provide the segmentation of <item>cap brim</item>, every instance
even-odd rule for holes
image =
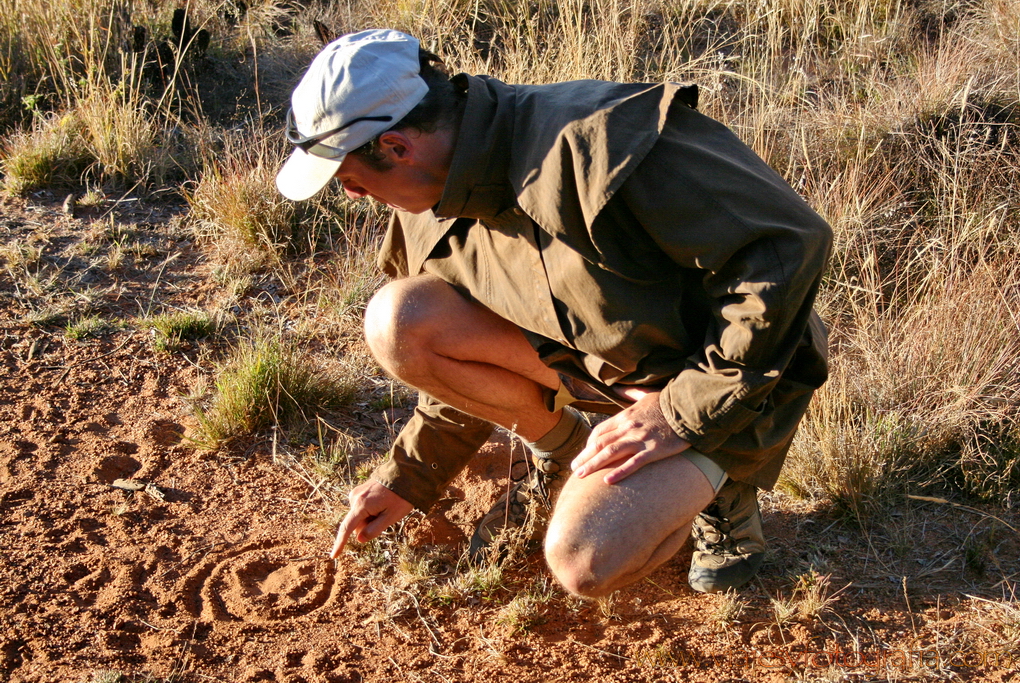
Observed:
[[[301,201],[310,198],[322,189],[336,173],[344,158],[334,159],[327,159],[310,154],[297,147],[276,176],[276,185],[281,194],[294,201]]]

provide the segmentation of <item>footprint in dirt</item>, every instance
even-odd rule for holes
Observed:
[[[127,455],[114,455],[103,459],[100,463],[93,471],[94,477],[99,481],[106,484],[111,484],[117,479],[124,478],[128,478],[136,472],[141,469],[142,465],[139,461]]]
[[[65,571],[62,578],[70,587],[69,593],[75,604],[80,607],[90,607],[96,602],[99,591],[111,581],[111,575],[107,567],[103,566],[96,569],[80,563],[72,566]]]
[[[179,423],[168,420],[154,420],[145,426],[144,431],[144,436],[145,440],[155,445],[165,447],[173,446],[178,444],[182,441],[185,428]]]

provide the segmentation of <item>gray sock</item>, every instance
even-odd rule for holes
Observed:
[[[586,445],[591,429],[584,417],[577,410],[567,405],[562,411],[562,416],[554,428],[535,442],[526,442],[537,458],[554,461],[564,467],[568,466],[570,462]]]

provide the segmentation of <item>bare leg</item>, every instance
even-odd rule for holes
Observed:
[[[467,301],[450,285],[432,276],[424,275],[392,282],[381,289],[370,302],[365,317],[366,339],[379,362],[391,374],[454,407],[512,430],[533,442],[550,431],[559,419],[559,413],[550,413],[543,402],[542,387],[559,387],[559,376],[540,361],[536,352],[516,326],[480,305]]]
[[[714,491],[702,472],[687,459],[677,456],[648,464],[618,483],[608,486],[597,473],[582,479],[570,477],[560,495],[548,529],[545,544],[547,561],[556,578],[571,592],[588,597],[602,596],[642,578],[677,552],[689,534],[691,522],[714,498]]]
[[[365,318],[366,340],[386,371],[454,407],[513,430],[532,442],[549,432],[560,416],[545,409],[541,388],[559,386],[558,374],[543,364],[518,328],[482,306],[468,302],[448,284],[432,276],[419,276],[389,283],[370,301]],[[560,495],[546,538],[546,556],[554,575],[569,591],[586,596],[603,595],[645,576],[677,551],[687,537],[692,519],[713,500],[714,492],[703,474],[685,458],[677,457],[648,464],[616,485],[606,485],[597,473],[580,480],[571,476]],[[635,390],[634,401],[645,393]]]

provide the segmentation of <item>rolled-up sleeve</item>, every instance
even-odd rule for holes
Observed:
[[[487,440],[493,429],[492,423],[468,415],[438,401],[424,393],[419,393],[419,401],[412,417],[396,437],[389,453],[389,458],[373,472],[372,478],[422,511],[426,513],[440,497],[443,491]]]

